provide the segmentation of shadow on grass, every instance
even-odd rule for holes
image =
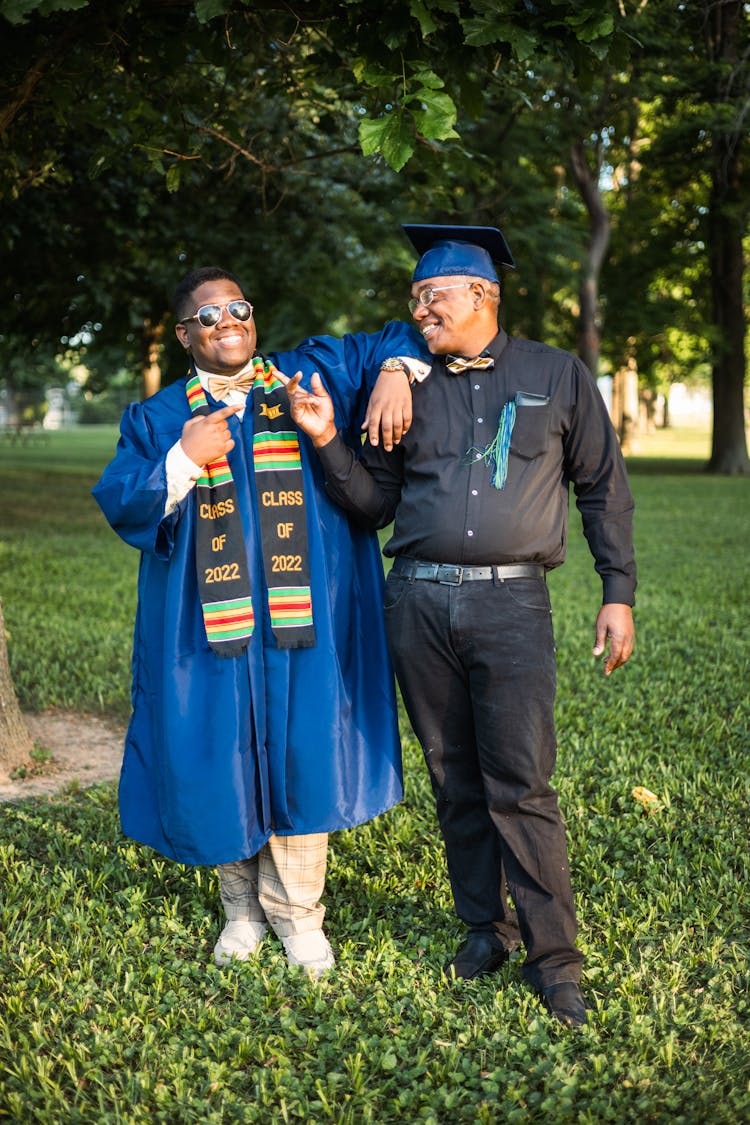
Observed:
[[[630,476],[642,475],[647,476],[703,476],[707,475],[707,461],[693,458],[635,457],[625,457],[627,471]]]

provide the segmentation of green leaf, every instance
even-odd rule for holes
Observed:
[[[415,61],[407,64],[411,70],[410,77],[410,82],[418,82],[423,86],[433,89],[442,89],[446,83],[432,70]]]
[[[610,42],[606,39],[601,39],[588,44],[589,51],[599,60],[602,61],[609,57],[611,60]]]
[[[16,25],[22,24],[31,14],[36,13],[40,16],[48,16],[58,11],[69,11],[78,10],[88,6],[90,0],[3,0],[0,4],[0,16],[6,19],[10,23]]]
[[[168,192],[173,193],[179,190],[181,171],[180,163],[176,162],[169,167],[166,176],[166,185]]]
[[[485,46],[498,40],[497,26],[494,20],[487,17],[476,17],[462,21],[465,44],[469,46]]]
[[[195,7],[195,12],[199,22],[204,23],[217,16],[226,14],[230,6],[229,0],[196,0]]]
[[[456,107],[451,98],[446,94],[423,90],[423,96],[424,110],[415,112],[414,117],[418,130],[429,140],[443,140],[459,136],[454,128],[457,117]]]
[[[422,36],[426,37],[436,31],[438,26],[434,21],[426,6],[422,0],[410,0],[410,10],[411,14],[419,23]]]
[[[4,0],[0,5],[0,15],[5,19],[12,24],[19,24],[23,22],[26,17],[37,5],[33,0]]]
[[[387,71],[382,67],[376,64],[369,64],[366,59],[359,58],[353,61],[351,69],[356,79],[365,85],[376,88],[389,87],[402,80],[402,75]]]
[[[92,155],[87,168],[89,178],[93,180],[98,178],[100,175],[111,167],[113,162],[113,157],[112,153],[101,149],[95,151]]]
[[[44,0],[46,1],[38,5],[40,15],[47,16],[59,11],[65,12],[78,10],[89,7],[90,0]]]
[[[516,58],[522,61],[530,56],[538,45],[538,38],[536,34],[506,20],[499,20],[492,16],[479,16],[462,22],[465,36],[465,43],[470,46],[483,46],[500,43],[509,44]]]
[[[364,120],[359,125],[359,141],[364,155],[380,154],[397,173],[406,163],[414,151],[415,146],[414,133],[411,123],[403,111],[399,110],[376,120]]]
[[[591,9],[569,16],[566,21],[575,32],[578,39],[585,43],[590,43],[598,39],[605,39],[613,34],[614,28],[614,16],[610,13]]]
[[[403,112],[396,112],[391,117],[391,126],[384,138],[383,149],[383,155],[388,164],[397,172],[405,165],[413,153],[416,146],[412,122]]]
[[[364,156],[380,153],[382,149],[383,139],[387,129],[387,119],[384,117],[376,120],[366,119],[359,124],[358,134],[359,142]]]

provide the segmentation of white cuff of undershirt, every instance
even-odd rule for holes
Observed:
[[[198,466],[184,453],[179,439],[167,453],[165,463],[167,487],[167,498],[164,515],[169,515],[184,497],[191,491],[202,472],[202,467]]]

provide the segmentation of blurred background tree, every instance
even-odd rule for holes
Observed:
[[[370,330],[402,315],[413,257],[399,227],[404,220],[499,225],[506,231],[519,268],[508,276],[503,324],[511,331],[578,351],[597,374],[613,378],[613,415],[624,442],[638,423],[638,390],[647,405],[674,381],[711,380],[715,409],[711,469],[748,473],[744,409],[747,285],[743,258],[750,198],[745,149],[750,95],[748,5],[734,0],[378,0],[241,3],[230,0],[123,0],[104,6],[80,0],[0,0],[2,88],[0,92],[0,241],[5,265],[0,375],[12,400],[70,376],[117,415],[125,396],[152,393],[161,381],[182,375],[184,360],[175,345],[168,295],[181,275],[196,264],[219,263],[237,272],[255,302],[262,347],[289,347],[310,333]]]

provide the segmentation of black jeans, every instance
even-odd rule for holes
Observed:
[[[389,575],[386,590],[386,626],[392,658],[410,721],[422,746],[431,779],[457,913],[470,929],[493,929],[508,950],[518,945],[518,926],[527,953],[522,974],[536,988],[580,979],[582,956],[575,946],[577,929],[564,830],[555,791],[549,784],[557,756],[553,713],[556,682],[554,643],[548,589],[543,579],[480,580],[453,586]],[[518,923],[505,898],[504,879],[515,903]]]

